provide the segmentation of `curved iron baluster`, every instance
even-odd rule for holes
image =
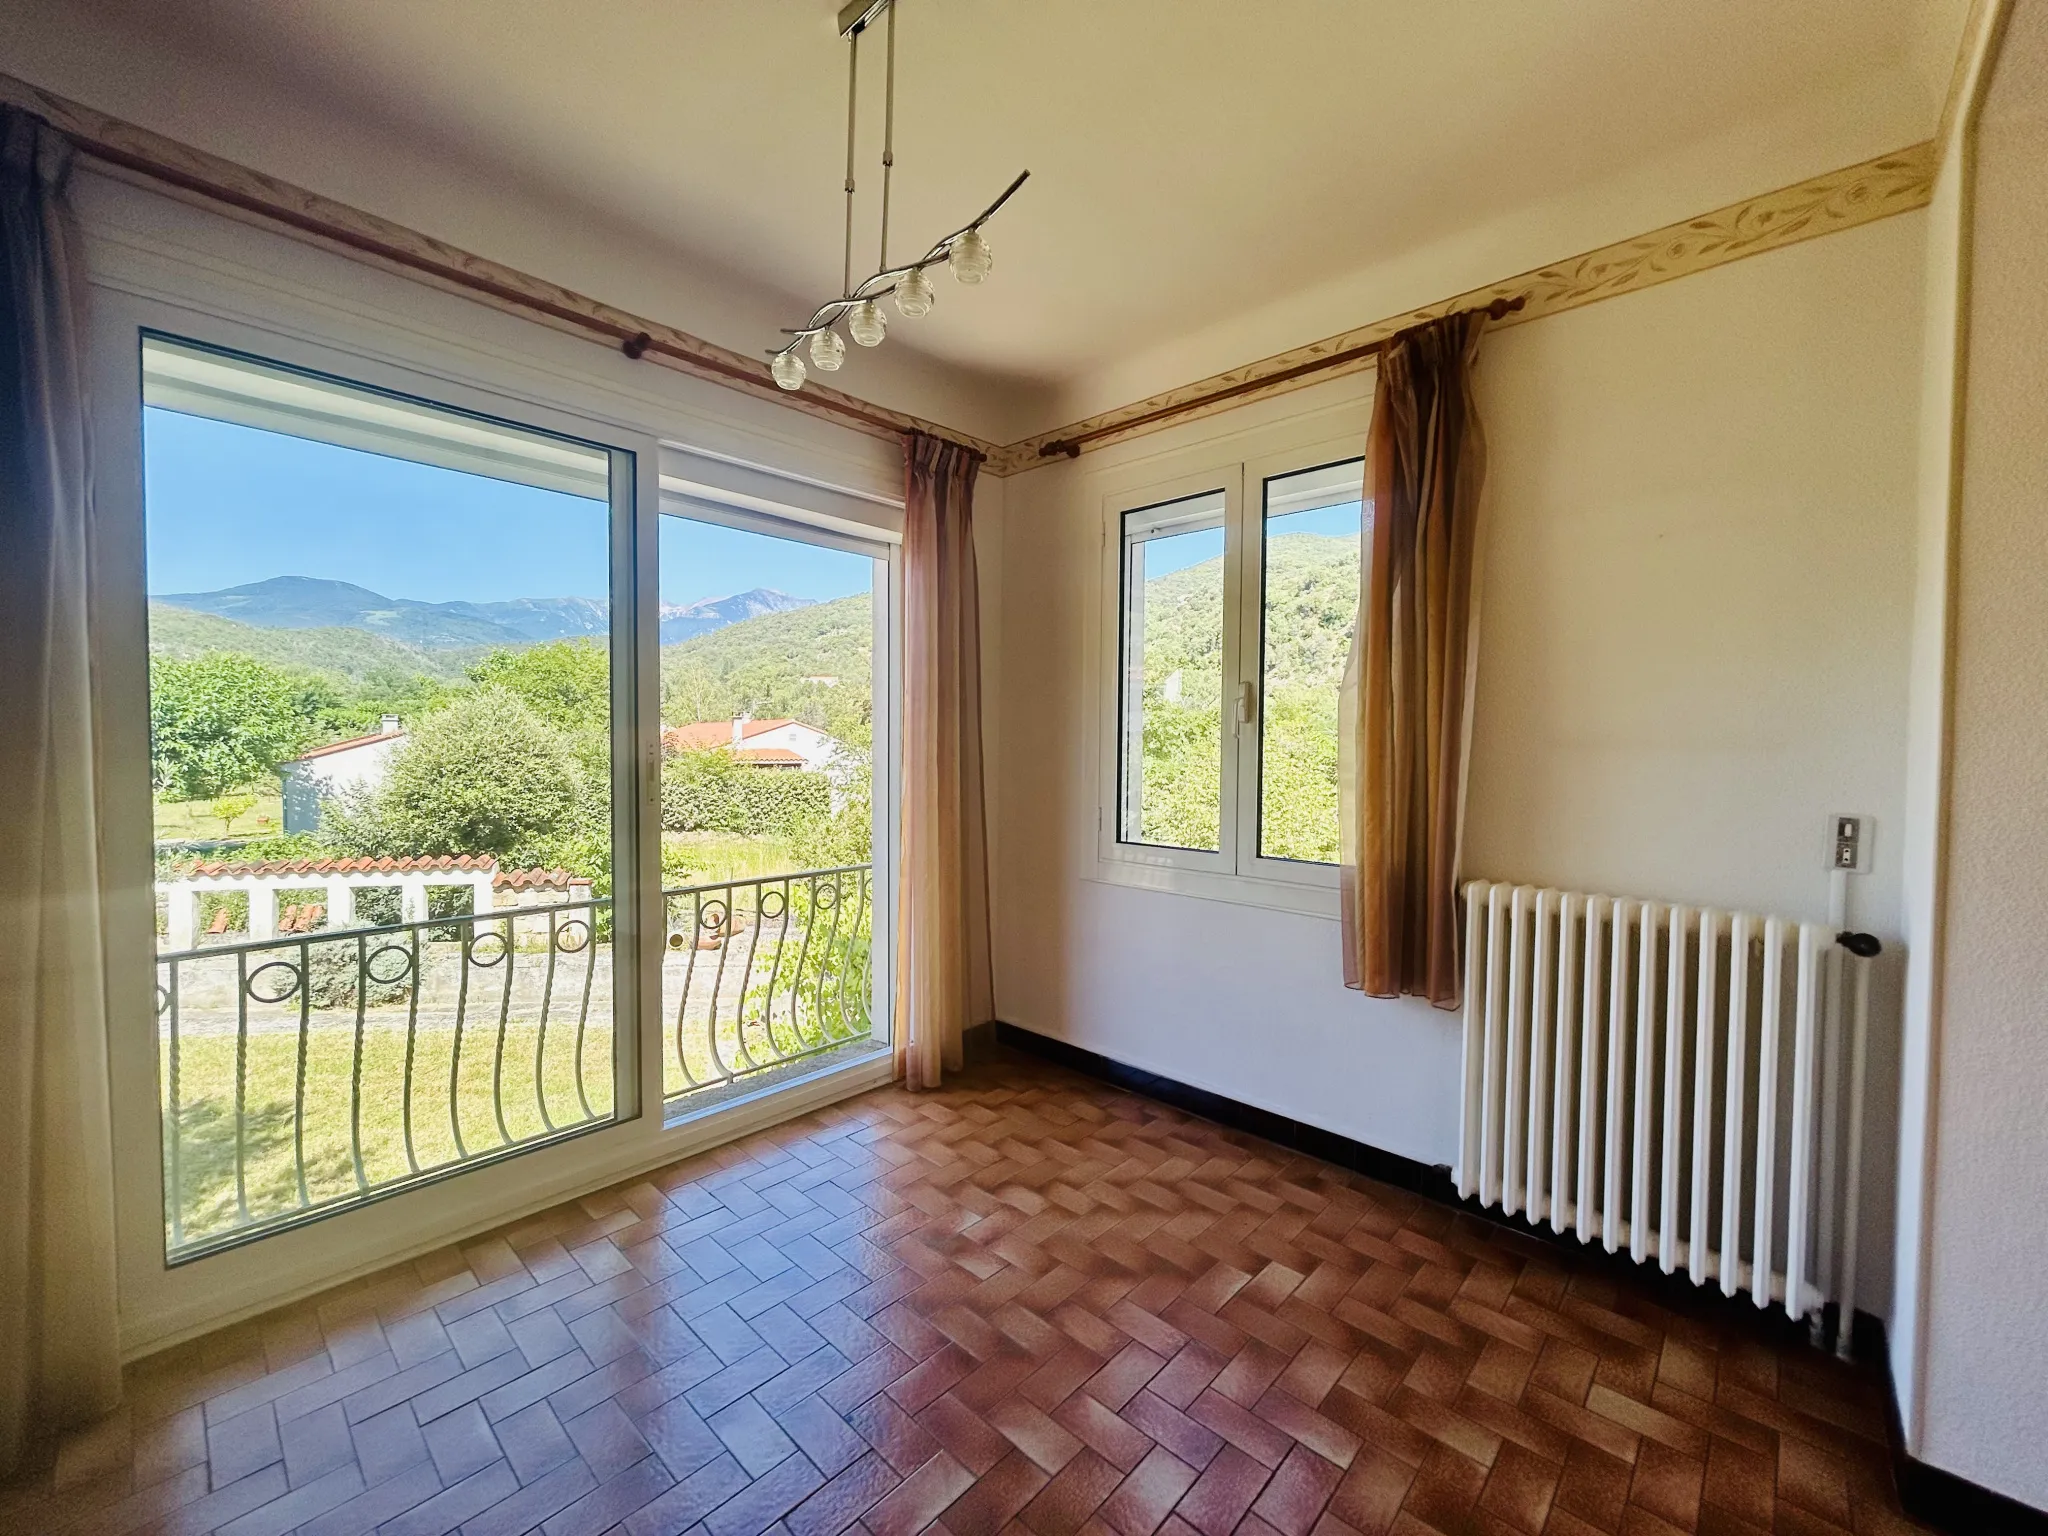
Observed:
[[[587,960],[576,1033],[576,1084],[578,1096],[586,1121],[596,1117],[588,1098],[585,1082],[585,1038],[597,956],[597,906],[594,902],[586,910],[590,927],[589,937],[585,947]]]
[[[458,1161],[466,1159],[468,1153],[460,1126],[459,1105],[459,1074],[471,972],[474,935],[459,942],[461,976],[459,985],[449,1079],[448,1108],[452,1135],[455,1142]]]
[[[502,1087],[503,1060],[515,979],[516,950],[512,920],[505,918],[503,940],[505,947],[502,958],[504,966],[502,998],[494,1051],[492,1078],[494,1115],[501,1138],[501,1145],[510,1145],[513,1141],[504,1113]]]
[[[299,1031],[297,1047],[293,1139],[296,1179],[301,1209],[311,1203],[307,1183],[304,1150],[305,1093],[310,1026],[310,941],[302,939],[299,944],[299,976],[297,989],[299,1000]]]
[[[855,949],[864,947],[861,935],[868,916],[867,884],[857,873],[850,877],[855,893],[856,906],[846,951],[841,957],[838,967],[836,1009],[840,1024],[841,1039],[853,1038],[859,1032],[849,1020],[847,1012],[847,981],[856,968]]]
[[[743,965],[734,1012],[736,1039],[741,1057],[748,1063],[747,1071],[757,1070],[758,1066],[746,1042],[747,1021],[747,995],[755,957],[758,951],[761,923],[759,910],[761,898],[760,884],[756,881],[754,891],[755,899],[755,918],[750,930],[746,957]],[[736,891],[728,909],[736,923]],[[772,1036],[769,1043],[772,1051]]]
[[[830,1038],[825,1023],[825,1004],[824,999],[829,967],[838,949],[840,923],[842,907],[839,873],[835,872],[830,876],[833,899],[831,904],[832,924],[813,991],[813,1007],[819,1022],[821,1040]]]
[[[872,914],[873,908],[871,870],[862,870],[859,877],[862,891],[863,909],[870,914],[870,937],[862,952],[858,993],[861,1003],[862,1014],[866,1021],[868,1032],[872,1033],[874,1023],[875,1003],[873,988],[873,954],[874,950]],[[893,1017],[889,1022],[890,1037],[893,1038]]]
[[[687,1009],[693,984],[697,958],[696,938],[700,925],[702,901],[701,892],[694,892],[692,914],[689,926],[688,955],[677,1008],[675,1035],[676,1058],[687,1083],[686,1091],[702,1086],[687,1061],[686,1038]],[[665,911],[670,922],[674,920],[665,900]]]
[[[415,1176],[421,1171],[417,1156],[413,1120],[414,1077],[420,998],[424,989],[419,930],[413,929],[410,934],[410,970],[411,984],[408,1011],[401,1112],[404,1145],[409,1171]]]
[[[368,1189],[361,1146],[362,1069],[367,1001],[371,983],[368,965],[367,936],[359,933],[356,939],[357,958],[356,1011],[351,1073],[350,1130],[350,1152],[358,1193]]]
[[[246,1088],[248,1032],[248,972],[246,951],[237,953],[237,1009],[238,1021],[236,1054],[235,1133],[236,1158],[235,1169],[236,1202],[241,1220],[245,1223],[250,1219],[246,1186],[247,1147],[246,1142]]]
[[[180,1039],[181,975],[179,961],[172,960],[164,963],[168,980],[160,989],[160,1014],[167,1018],[170,1032],[168,1051],[168,1073],[170,1145],[170,1187],[172,1194],[168,1202],[172,1248],[183,1245],[183,1210],[185,1195],[182,1173],[182,1109]]]
[[[817,898],[818,876],[814,874],[807,876],[807,885],[802,943],[797,961],[792,973],[790,985],[790,1013],[792,1025],[799,1039],[808,1043],[809,1037],[803,1026],[801,1004],[801,999],[805,969],[809,959],[817,920],[818,904]]]
[[[722,983],[727,961],[727,937],[720,932],[718,944],[719,960],[712,980],[710,1005],[706,1028],[708,1042],[714,1063],[721,1070],[725,1081],[730,1081],[739,1074],[728,1066],[718,1044],[716,1036],[718,1010],[722,995]],[[724,903],[712,903],[722,908],[723,915],[714,926],[714,931],[723,929],[730,920],[732,888],[729,883],[721,888],[727,893]]]
[[[548,1108],[543,1080],[545,1045],[558,952],[558,912],[552,909],[548,912],[548,931],[547,936],[548,958],[543,980],[543,987],[534,1058],[533,1078],[536,1103],[546,1131],[552,1132],[556,1127]]]
[[[791,1034],[797,1043],[790,1051],[784,1051],[775,1035],[775,1015],[776,987],[782,965],[783,951],[788,938],[792,901],[788,880],[785,876],[780,882],[781,889],[774,893],[780,896],[782,905],[774,920],[778,923],[778,933],[770,973],[764,985],[763,1024],[771,1049],[784,1058],[802,1053],[804,1043],[800,1034],[792,1027]],[[757,912],[765,903],[767,893],[757,890]]]

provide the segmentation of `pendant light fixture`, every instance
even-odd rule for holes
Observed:
[[[896,314],[908,321],[929,313],[937,297],[929,270],[944,263],[962,285],[980,285],[992,270],[992,248],[982,228],[1024,184],[1030,173],[1022,171],[996,200],[971,221],[938,241],[913,262],[891,266],[888,253],[895,86],[895,0],[852,0],[839,13],[839,32],[849,42],[849,68],[845,191],[846,203],[842,295],[818,307],[807,326],[784,330],[789,341],[770,352],[772,378],[782,390],[800,390],[808,374],[802,350],[808,350],[811,367],[835,372],[845,361],[846,348],[836,326],[844,319],[847,334],[857,346],[872,348],[886,340],[888,317],[881,301],[892,298]],[[879,270],[856,286],[853,280],[853,231],[859,42],[863,32],[887,12]]]

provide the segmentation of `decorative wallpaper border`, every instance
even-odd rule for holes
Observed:
[[[973,447],[985,456],[985,471],[1002,477],[1103,444],[1126,440],[1364,369],[1373,363],[1374,347],[1402,329],[1456,310],[1520,299],[1523,306],[1496,323],[1517,325],[1923,206],[1931,199],[1940,140],[1929,140],[1254,362],[1003,446],[812,382],[796,393],[777,389],[764,362],[474,254],[427,235],[115,118],[0,72],[0,99],[41,114],[95,160],[128,178],[577,335],[618,345],[624,353],[882,438],[917,429]]]
[[[1938,156],[1936,142],[1930,140],[1474,290],[1311,343],[1011,444],[990,458],[988,469],[999,474],[1015,474],[1053,457],[1068,457],[1075,438],[1082,450],[1142,435],[1367,368],[1374,362],[1371,348],[1401,330],[1451,312],[1522,297],[1525,305],[1496,324],[1515,325],[1711,269],[1716,266],[1925,206],[1931,197]],[[1174,412],[1168,420],[1146,420],[1165,409]]]
[[[892,438],[916,428],[992,454],[998,445],[907,413],[898,412],[812,382],[795,394],[775,387],[767,363],[477,255],[404,226],[142,128],[0,72],[0,100],[37,113],[69,137],[81,152],[124,178],[460,294],[570,333],[615,344],[629,357],[642,358],[874,436]]]

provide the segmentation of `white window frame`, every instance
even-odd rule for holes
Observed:
[[[1103,689],[1099,709],[1096,877],[1106,882],[1336,918],[1339,866],[1267,857],[1259,851],[1260,756],[1263,712],[1264,491],[1269,480],[1363,457],[1363,434],[1331,435],[1327,422],[1294,424],[1248,436],[1243,455],[1181,470],[1196,454],[1176,455],[1152,466],[1157,477],[1126,476],[1101,498],[1102,547],[1096,671]],[[1224,603],[1220,848],[1215,853],[1124,842],[1120,835],[1124,575],[1123,522],[1125,513],[1220,489],[1225,494]],[[1249,701],[1248,719],[1237,704]]]
[[[806,524],[866,530],[884,545],[899,537],[900,517],[885,490],[901,473],[870,439],[634,362],[386,272],[90,174],[79,180],[92,313],[87,342],[97,526],[94,573],[95,723],[100,750],[110,1085],[113,1096],[121,1348],[131,1358],[334,1286],[890,1081],[887,1052],[670,1121],[663,1111],[660,945],[619,943],[615,988],[632,997],[633,1029],[614,1036],[638,1070],[619,1072],[616,1119],[567,1139],[470,1167],[173,1266],[166,1264],[156,1029],[142,443],[141,334],[149,330],[631,454],[632,477],[613,513],[630,531],[612,542],[614,600],[631,612],[614,635],[614,806],[619,924],[628,931],[659,932],[659,767],[658,560],[634,555],[656,549],[664,470],[678,441],[731,466],[788,465],[786,499]],[[877,852],[893,847],[899,772],[893,760],[876,811]],[[876,861],[875,909],[894,915],[893,873]],[[900,719],[893,671],[876,704]],[[892,614],[900,614],[900,575],[892,558]]]
[[[897,834],[901,776],[899,624],[902,592],[901,533],[870,527],[857,534],[854,525],[815,510],[779,503],[772,511],[753,501],[725,500],[723,494],[698,485],[685,492],[664,469],[660,505],[661,516],[685,518],[869,557],[874,563],[871,669],[873,759],[872,763],[870,999],[871,1039],[886,1045],[892,1038],[896,951],[896,903],[882,894],[894,891],[900,838]],[[718,1108],[693,1111],[685,1104],[668,1122],[677,1126],[700,1115],[717,1115]],[[656,662],[657,713],[660,668]]]
[[[1124,520],[1128,513],[1219,492],[1224,498],[1225,567],[1222,601],[1224,612],[1221,708],[1227,718],[1238,664],[1239,625],[1229,620],[1238,609],[1237,577],[1229,558],[1233,530],[1241,514],[1242,465],[1230,462],[1104,498],[1103,517],[1107,607],[1103,629],[1109,662],[1108,711],[1101,736],[1103,793],[1098,821],[1101,857],[1135,868],[1225,874],[1235,868],[1237,825],[1232,809],[1236,801],[1239,754],[1232,750],[1228,719],[1220,737],[1218,847],[1213,851],[1127,841],[1122,836],[1122,746],[1125,732],[1123,643],[1126,596],[1124,588]]]

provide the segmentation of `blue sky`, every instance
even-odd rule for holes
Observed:
[[[606,595],[608,584],[605,507],[596,501],[152,407],[145,410],[148,588],[154,594],[209,591],[289,574],[353,582],[389,597],[434,601]],[[661,601],[680,604],[763,586],[822,601],[870,588],[872,563],[864,557],[674,517],[661,519]]]

